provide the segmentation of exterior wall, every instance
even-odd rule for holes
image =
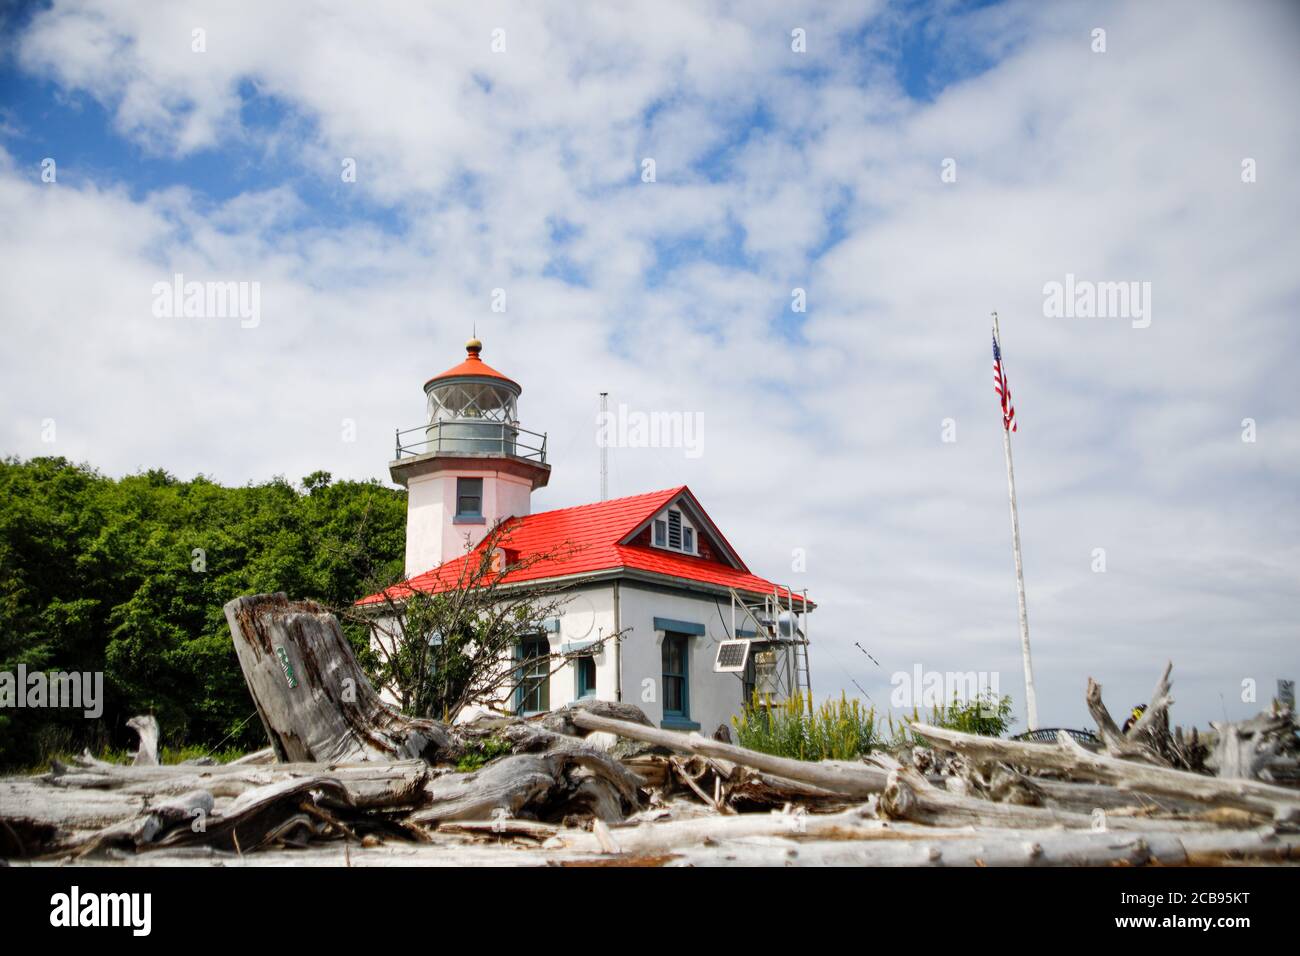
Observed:
[[[709,596],[661,590],[623,580],[619,584],[619,617],[626,632],[619,650],[609,641],[596,654],[596,697],[606,700],[618,700],[620,657],[622,676],[622,700],[640,707],[654,724],[676,730],[697,730],[708,736],[721,724],[731,727],[731,717],[740,712],[744,688],[739,675],[713,673],[718,641],[728,638],[729,604]],[[558,621],[558,630],[546,633],[552,654],[564,653],[566,645],[578,644],[610,634],[616,629],[614,587],[612,581],[575,589]],[[703,626],[703,635],[688,635],[688,725],[664,722],[662,680],[662,644],[666,632],[656,627],[656,618]],[[550,676],[548,689],[551,710],[576,700],[577,676],[574,664],[566,663]],[[495,702],[503,709],[513,709],[513,699]]]
[[[506,517],[527,515],[530,511],[531,486],[528,480],[486,469],[440,471],[434,474],[411,477],[408,483],[408,518],[406,538],[405,571],[408,576],[421,574],[459,556],[482,539],[495,521]],[[457,477],[483,478],[483,520],[471,523],[455,522]]]
[[[718,642],[727,638],[729,604],[711,596],[667,592],[623,581],[621,588],[621,618],[623,628],[629,629],[622,644],[624,687],[624,701],[638,705],[656,726],[663,725],[662,648],[665,631],[655,628],[655,617],[704,626],[705,634],[688,636],[688,717],[695,728],[679,728],[668,724],[669,729],[697,729],[705,735],[711,735],[720,723],[730,726],[732,716],[738,713],[742,702],[742,683],[737,675],[713,673],[713,666]]]
[[[577,590],[571,595],[558,619],[559,631],[547,634],[552,653],[564,653],[565,646],[596,640],[615,631],[613,585],[607,584]],[[596,667],[596,698],[615,701],[618,687],[618,655],[612,641],[605,643],[594,655]],[[577,672],[574,664],[568,662],[551,675],[549,685],[550,708],[556,709],[577,699]]]
[[[625,634],[618,650],[608,641],[596,655],[596,698],[618,700],[620,657],[622,674],[622,700],[640,707],[655,725],[682,730],[697,729],[708,735],[739,711],[744,693],[739,675],[713,673],[717,642],[726,638],[726,628],[712,597],[702,595],[698,597],[638,586],[622,580],[619,585],[619,615]],[[688,635],[688,707],[690,726],[664,725],[662,682],[662,644],[666,632],[655,628],[656,617],[704,626],[704,635]],[[614,583],[603,583],[578,590],[559,618],[559,632],[547,634],[552,653],[563,653],[565,644],[581,643],[615,631]],[[576,699],[577,676],[574,664],[565,664],[550,676],[548,691],[551,710],[566,705]]]

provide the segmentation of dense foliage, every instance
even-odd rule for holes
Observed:
[[[129,745],[135,738],[123,723],[135,713],[154,713],[160,722],[164,741],[181,745],[264,746],[263,736],[234,653],[221,607],[239,594],[281,591],[341,609],[378,583],[400,577],[405,523],[405,493],[374,482],[333,481],[327,472],[312,473],[298,487],[281,478],[245,487],[223,487],[201,476],[184,482],[159,469],[115,480],[60,458],[0,459],[0,672],[27,669],[104,672],[104,712],[98,721],[86,720],[80,711],[7,708],[0,712],[0,766],[27,765],[50,752]],[[356,627],[349,637],[364,643],[363,630]]]
[[[955,696],[946,706],[932,708],[928,722],[936,726],[971,734],[999,737],[1006,733],[1017,720],[1011,716],[1013,704],[1010,696],[999,696],[987,691],[971,700],[960,700]]]

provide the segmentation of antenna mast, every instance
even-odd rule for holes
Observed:
[[[608,501],[608,456],[609,434],[608,409],[608,392],[600,392],[600,417],[603,439],[600,443],[600,501]]]

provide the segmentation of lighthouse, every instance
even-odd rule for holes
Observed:
[[[546,461],[546,435],[522,429],[517,416],[521,385],[482,361],[482,343],[475,337],[466,342],[466,360],[425,382],[427,416],[424,424],[397,432],[395,458],[388,464],[392,480],[408,489],[405,571],[410,578],[460,556],[484,538],[496,522],[508,517],[529,515],[532,492],[548,483],[550,468]]]
[[[497,684],[477,703],[521,715],[539,714],[585,698],[635,703],[657,727],[687,732],[723,727],[757,694],[775,702],[810,694],[807,627],[813,604],[805,593],[753,574],[686,485],[535,512],[530,495],[549,480],[546,435],[521,428],[518,416],[521,385],[482,361],[483,344],[473,337],[461,363],[429,379],[424,386],[427,413],[421,425],[397,433],[391,477],[409,492],[404,586],[367,595],[356,603],[374,615],[375,640],[387,645],[406,639],[406,623],[395,609],[410,593],[439,594],[462,588],[500,585],[518,595],[551,594],[556,601],[534,633],[512,635],[519,640],[502,660],[506,682]],[[500,542],[502,576],[474,583],[493,526],[510,519]]]

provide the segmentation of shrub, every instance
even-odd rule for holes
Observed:
[[[1010,696],[996,697],[990,690],[976,697],[962,702],[956,696],[945,706],[932,706],[924,721],[934,726],[976,735],[1000,737],[1017,721],[1011,716],[1012,700]],[[895,723],[891,714],[888,718],[889,738],[888,747],[915,746],[930,747],[928,742],[910,731],[906,722]],[[913,708],[910,721],[923,722],[918,710]]]
[[[797,695],[779,704],[755,695],[740,717],[732,717],[739,744],[744,747],[773,755],[812,761],[827,759],[851,760],[859,758],[880,745],[876,712],[856,699],[850,701],[843,693],[838,700],[829,700],[814,708],[810,695]]]
[[[946,708],[932,707],[930,722],[937,726],[956,731],[985,736],[1000,737],[1015,723],[1015,718],[1010,716],[1012,708],[1011,696],[997,697],[989,690],[980,695],[967,701],[959,701],[955,696]]]
[[[495,737],[490,737],[480,742],[472,742],[457,762],[457,770],[461,772],[471,772],[479,769],[495,758],[509,754],[512,748],[508,740]]]

